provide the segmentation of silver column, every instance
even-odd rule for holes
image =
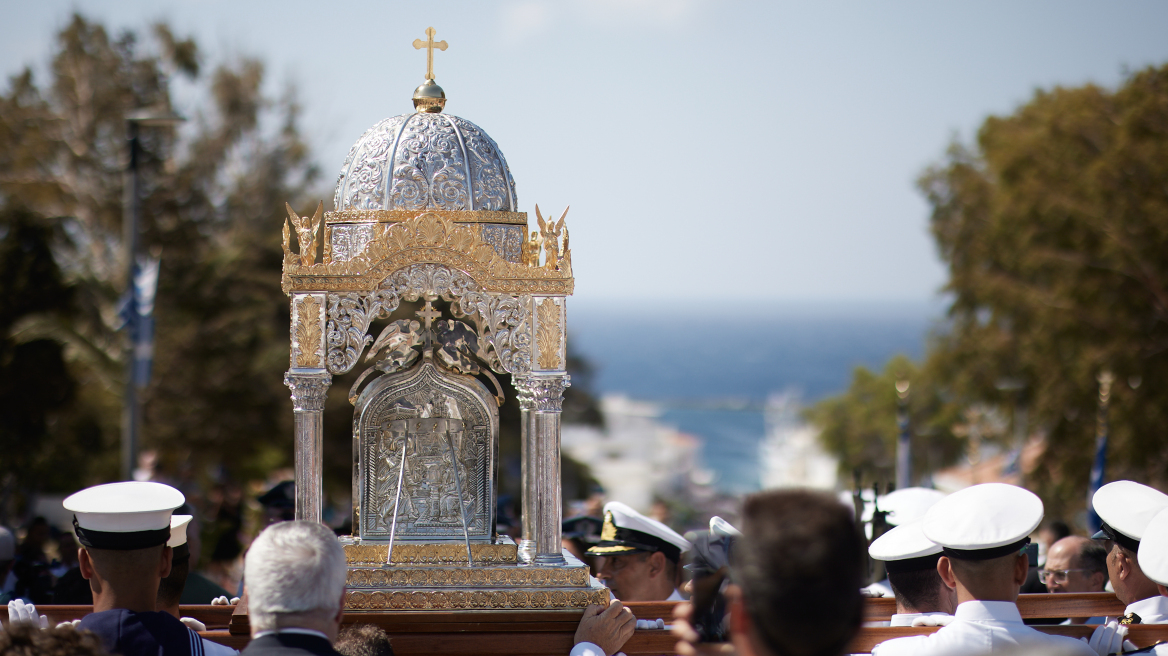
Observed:
[[[566,564],[562,552],[561,530],[562,526],[562,486],[560,462],[560,436],[563,393],[570,383],[568,374],[558,374],[551,376],[527,376],[514,379],[524,417],[523,454],[523,524],[525,538],[534,540],[534,562],[543,565]]]
[[[285,374],[285,384],[290,388],[295,414],[295,481],[296,487],[295,518],[317,522],[322,521],[322,479],[323,475],[322,458],[323,414],[325,400],[332,378],[327,372],[305,373],[290,371]]]
[[[531,425],[534,414],[529,408],[522,391],[521,381],[517,376],[514,380],[518,392],[521,408],[521,524],[522,538],[519,542],[519,558],[524,562],[531,562],[535,555],[536,515],[535,501],[537,493],[535,485],[537,478],[534,474],[536,470],[532,460],[538,449],[535,439],[538,433]]]

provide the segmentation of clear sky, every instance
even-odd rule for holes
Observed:
[[[10,76],[26,64],[44,69],[54,33],[76,9],[113,27],[143,28],[159,19],[169,20],[178,35],[193,34],[202,46],[206,66],[246,54],[266,61],[273,94],[295,84],[305,109],[303,125],[326,176],[319,193],[329,203],[339,164],[363,130],[386,116],[413,111],[408,98],[425,73],[425,56],[410,46],[431,24],[451,47],[435,54],[435,74],[448,95],[447,111],[477,123],[498,141],[516,179],[521,210],[559,213],[567,203],[578,298],[594,302],[652,296],[679,301],[719,292],[737,301],[927,301],[946,280],[927,229],[928,211],[913,182],[954,137],[969,141],[986,115],[1008,113],[1041,88],[1091,82],[1114,87],[1128,71],[1168,61],[1168,2],[1095,2],[700,2],[696,0],[610,0],[533,2],[332,2],[225,0],[144,0],[4,2],[0,30],[0,72]]]

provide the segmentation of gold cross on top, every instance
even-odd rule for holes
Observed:
[[[427,40],[415,39],[412,45],[417,49],[427,48],[427,68],[426,79],[431,80],[435,79],[433,71],[433,52],[434,48],[443,51],[447,50],[448,44],[444,40],[435,42],[434,37],[436,30],[432,27],[426,28]]]
[[[427,300],[424,309],[416,312],[416,316],[424,320],[426,330],[430,330],[433,320],[441,318],[442,313],[431,306],[431,301]]]

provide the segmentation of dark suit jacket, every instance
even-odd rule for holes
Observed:
[[[241,656],[340,656],[326,639],[313,635],[294,633],[278,633],[263,636],[252,640],[245,649],[241,652]]]

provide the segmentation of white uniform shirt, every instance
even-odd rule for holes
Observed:
[[[1127,606],[1124,613],[1134,613],[1139,616],[1141,624],[1168,624],[1168,598],[1158,594],[1157,596],[1137,601]]]
[[[931,656],[955,656],[967,654],[985,654],[1022,645],[1045,646],[1061,648],[1069,655],[1093,656],[1097,653],[1085,643],[1072,638],[1045,634],[1025,625],[1015,603],[995,601],[969,601],[960,604],[956,609],[954,621],[931,635],[906,637],[886,641],[875,646],[872,651],[873,656],[897,656],[908,655]]]
[[[937,615],[943,615],[948,616],[948,613],[938,612],[927,612],[925,613],[915,613],[893,614],[888,622],[884,626],[899,627],[908,627],[912,626],[914,620],[919,617]]]

